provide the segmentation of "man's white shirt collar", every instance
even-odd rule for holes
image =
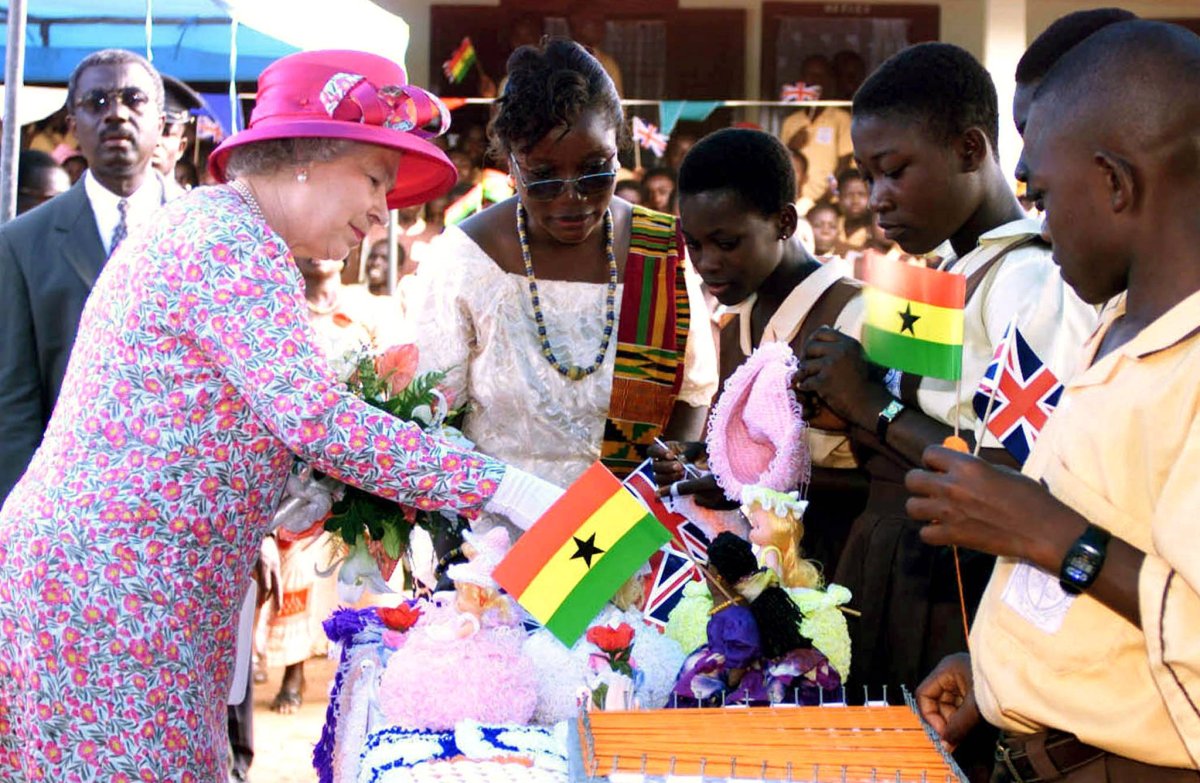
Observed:
[[[84,176],[84,187],[94,215],[101,240],[107,254],[112,252],[110,245],[113,233],[119,221],[119,204],[121,197],[104,187],[89,169]],[[151,168],[140,187],[128,197],[126,225],[130,233],[165,203],[165,193],[163,181],[156,171]]]

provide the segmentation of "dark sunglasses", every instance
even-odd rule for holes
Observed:
[[[131,87],[126,87],[108,91],[98,89],[90,91],[76,100],[76,107],[81,108],[92,114],[100,115],[107,112],[115,101],[123,105],[131,111],[138,114],[144,113],[150,102],[150,98],[141,88]]]
[[[601,172],[568,179],[547,179],[530,182],[526,181],[515,158],[510,155],[511,164],[529,198],[538,201],[550,201],[560,196],[568,186],[573,186],[579,196],[585,198],[611,191],[615,183],[616,171]]]

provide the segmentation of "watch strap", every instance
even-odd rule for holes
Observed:
[[[875,432],[878,439],[881,443],[886,443],[886,436],[889,426],[895,419],[906,407],[903,403],[895,399],[891,399],[878,415]]]
[[[1059,579],[1062,589],[1067,593],[1077,595],[1089,588],[1097,578],[1106,558],[1108,544],[1112,536],[1108,531],[1095,525],[1090,524],[1069,549],[1060,568]]]

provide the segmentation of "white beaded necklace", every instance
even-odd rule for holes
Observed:
[[[229,183],[230,187],[241,196],[250,209],[252,216],[265,223],[266,219],[257,200],[248,185],[243,180],[235,180]]]

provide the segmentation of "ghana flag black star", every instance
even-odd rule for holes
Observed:
[[[606,550],[595,546],[594,541],[596,534],[594,533],[585,540],[572,536],[577,548],[576,553],[572,555],[570,559],[583,559],[587,567],[590,569],[592,562],[592,558],[602,553]]]
[[[901,334],[906,331],[915,336],[914,326],[916,321],[920,319],[922,316],[912,314],[911,309],[911,303],[906,303],[906,309],[902,312],[898,312],[899,317],[903,320],[900,330]]]

